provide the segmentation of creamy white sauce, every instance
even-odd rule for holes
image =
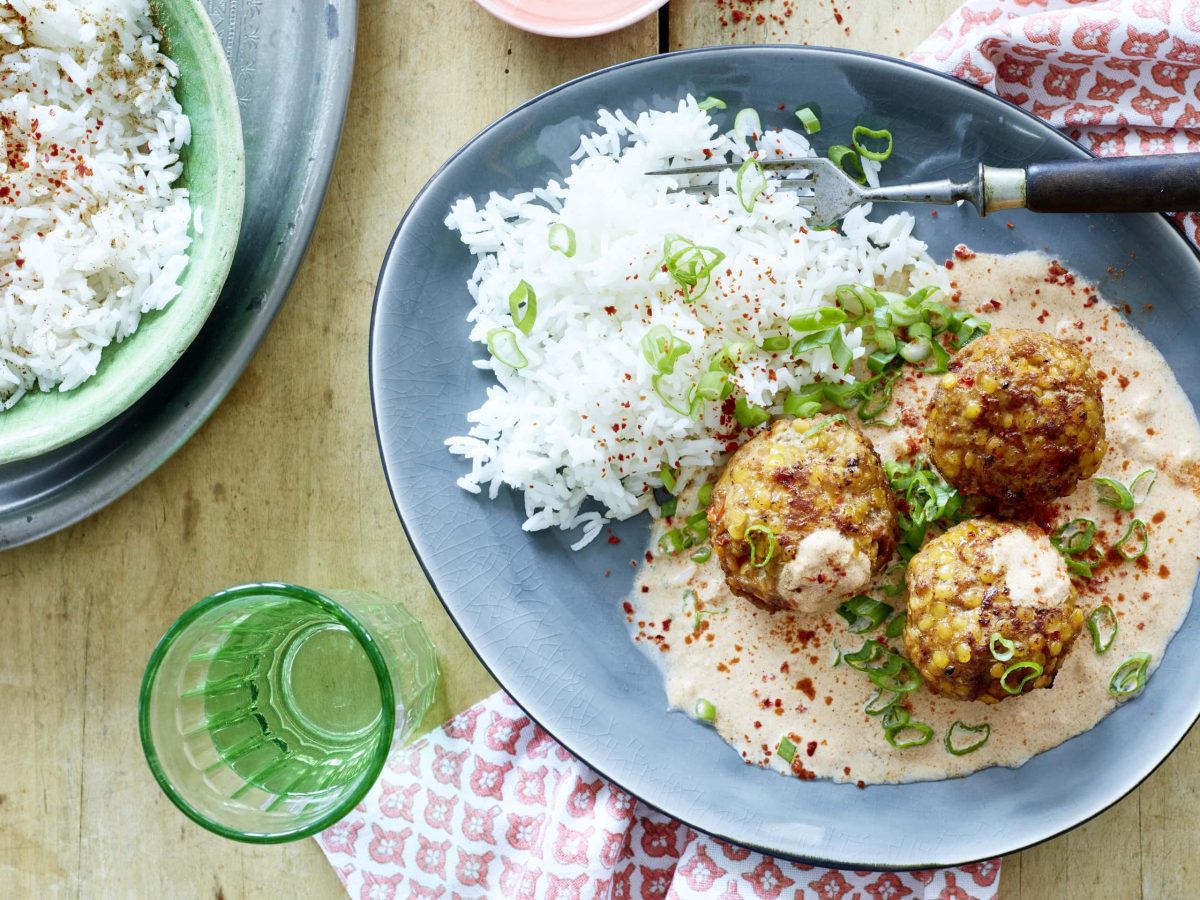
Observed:
[[[788,771],[775,749],[786,735],[798,745],[793,770],[803,776],[869,783],[941,779],[993,765],[1014,766],[1093,726],[1117,705],[1106,689],[1113,671],[1131,652],[1149,651],[1157,663],[1189,607],[1199,568],[1194,537],[1200,518],[1200,423],[1165,361],[1149,343],[1087,285],[1038,254],[956,259],[953,274],[960,307],[978,311],[998,327],[1039,328],[1085,348],[1103,381],[1109,451],[1099,472],[1128,482],[1148,465],[1160,472],[1152,494],[1134,513],[1148,524],[1152,546],[1142,561],[1106,567],[1078,590],[1084,610],[1107,602],[1116,612],[1120,630],[1110,651],[1098,656],[1085,632],[1072,648],[1053,686],[993,705],[937,697],[923,687],[912,695],[912,719],[932,725],[937,736],[925,746],[898,751],[885,742],[878,720],[862,712],[874,689],[861,672],[832,664],[836,648],[857,649],[863,642],[835,613],[766,612],[731,594],[715,557],[698,566],[685,555],[658,558],[643,568],[626,612],[636,641],[662,663],[669,705],[690,713],[701,697],[717,706],[717,731],[749,762]],[[900,427],[864,429],[884,460],[909,457],[921,449],[925,411],[935,380],[910,374],[898,383],[894,399]],[[1097,520],[1099,541],[1110,547],[1123,534],[1131,516],[1097,502],[1093,484],[1086,483],[1038,514],[1042,524],[1052,526],[1079,515]],[[1032,602],[1050,602],[1064,588],[1046,559],[1016,542],[999,549],[1010,559],[1009,589]],[[991,740],[977,752],[957,758],[944,751],[943,736],[954,721],[991,724]]]
[[[1047,539],[1036,540],[1026,532],[1018,530],[1003,535],[991,546],[991,558],[998,569],[1005,572],[1005,583],[1011,599],[1015,604],[1037,606],[1057,606],[1067,599],[1070,593],[1070,579],[1064,567],[1061,556]]]
[[[788,599],[790,608],[800,613],[817,614],[833,611],[847,597],[863,590],[871,584],[871,562],[866,556],[858,551],[851,539],[834,529],[818,529],[802,539],[795,549],[795,557],[781,568],[779,576],[779,592]]]

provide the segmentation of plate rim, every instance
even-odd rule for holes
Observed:
[[[864,50],[816,45],[784,43],[711,45],[666,52],[624,61],[567,80],[533,96],[486,125],[445,159],[411,200],[388,243],[374,291],[368,340],[368,378],[376,445],[388,490],[410,549],[435,596],[469,648],[495,682],[531,720],[547,731],[556,741],[604,779],[651,808],[702,834],[773,857],[847,870],[865,869],[881,872],[916,871],[968,865],[1027,851],[1088,823],[1133,793],[1176,752],[1200,720],[1200,702],[1192,719],[1166,753],[1125,788],[1109,794],[1093,811],[1072,823],[1053,829],[1031,840],[1022,839],[998,851],[953,862],[935,862],[906,865],[881,865],[875,862],[808,857],[756,843],[749,843],[721,832],[703,828],[624,787],[623,783],[574,748],[536,715],[501,681],[493,667],[481,654],[439,588],[421,552],[417,549],[389,468],[381,434],[377,367],[379,360],[377,345],[381,294],[398,240],[415,207],[451,164],[493,129],[540,101],[573,86],[616,71],[668,58],[735,51],[824,53],[863,58],[905,68],[981,94],[1020,114],[1039,128],[1067,141],[1089,159],[1099,158],[1085,146],[1026,109],[979,86],[908,60]],[[1200,249],[1192,244],[1167,214],[1157,214],[1190,252],[1200,266]]]

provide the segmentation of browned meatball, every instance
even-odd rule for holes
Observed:
[[[993,703],[1032,689],[1051,686],[1058,668],[1084,625],[1084,611],[1076,606],[1076,594],[1061,557],[1044,532],[1032,525],[976,518],[961,523],[926,544],[911,560],[907,569],[908,603],[904,640],[909,660],[918,668],[931,691],[948,697]],[[1004,675],[1008,669],[1017,663],[1033,663],[1019,667]]]
[[[1046,334],[1028,330],[998,329],[966,346],[951,362],[934,395],[927,420],[926,435],[932,461],[947,481],[966,493],[982,495],[1011,504],[1046,501],[1071,493],[1077,482],[1096,473],[1107,449],[1100,383],[1087,357],[1077,347]]]
[[[866,588],[894,553],[897,532],[895,501],[879,459],[871,444],[842,417],[780,420],[742,446],[728,462],[713,491],[709,515],[713,547],[732,591],[768,607],[818,613],[834,608],[843,600]]]

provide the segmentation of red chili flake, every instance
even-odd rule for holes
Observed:
[[[18,268],[22,268],[26,261],[22,258],[15,258],[15,262]]]
[[[975,258],[976,253],[964,244],[957,244],[953,250],[953,254],[957,259],[964,260]]]
[[[810,701],[815,699],[815,689],[812,680],[808,677],[804,677],[797,682],[796,687],[809,698]]]
[[[621,543],[621,539],[615,534],[610,534],[608,538],[608,543],[612,545],[617,545]]]
[[[840,11],[834,6],[833,11],[835,20],[839,26],[844,23],[844,18]]]
[[[663,620],[661,624],[662,631],[667,632],[669,631],[672,624],[672,619],[668,618]]]
[[[790,668],[788,662],[786,661],[781,664],[780,668],[780,672],[784,674],[788,673]]]
[[[1123,374],[1117,374],[1117,380],[1119,384],[1122,389],[1126,389],[1130,383],[1130,379]]]
[[[1155,513],[1151,520],[1153,524],[1161,524],[1165,519],[1165,513],[1162,511],[1160,511]]]
[[[1157,574],[1160,578],[1165,579],[1169,578],[1170,574],[1170,571],[1167,566],[1164,564],[1159,567]]]
[[[648,564],[653,562],[654,558],[652,552],[646,551],[645,555],[645,559]]]
[[[610,315],[615,315],[618,309],[614,306],[605,306],[604,311]]]
[[[627,615],[633,615],[634,609],[632,605],[629,601],[625,601],[622,608]],[[646,590],[645,588],[642,590]]]
[[[947,270],[951,270],[954,268],[954,264],[953,260],[945,260],[944,266]]]
[[[713,155],[712,150],[708,148],[704,148],[702,152],[703,152],[705,159],[711,159]]]
[[[809,741],[806,746],[806,755],[809,757],[813,757],[815,754],[818,745],[817,741]]]

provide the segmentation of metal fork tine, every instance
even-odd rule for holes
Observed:
[[[695,185],[687,185],[671,189],[671,193],[687,193],[691,194],[706,193],[716,193],[718,188],[716,183]],[[791,179],[786,179],[777,183],[777,188],[813,188],[812,180]],[[798,193],[797,199],[801,206],[810,207],[816,204],[816,194],[803,195]]]
[[[647,172],[646,175],[683,175],[715,173],[728,169],[734,169],[738,168],[730,163],[716,163],[685,166]],[[811,158],[787,158],[760,161],[761,168],[769,170],[810,167],[815,161]]]

